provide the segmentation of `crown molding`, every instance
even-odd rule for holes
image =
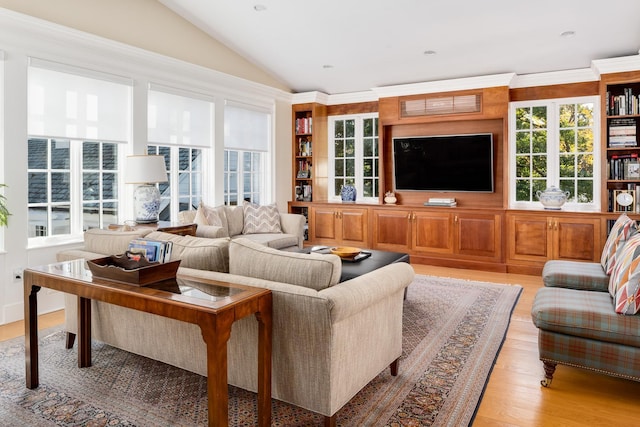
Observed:
[[[593,60],[591,66],[595,73],[597,73],[598,77],[603,74],[632,71],[640,70],[640,54],[634,55],[622,57]]]
[[[291,99],[292,104],[314,103],[318,103],[326,105],[328,104],[331,96],[325,93],[317,91],[311,91],[309,92],[305,92],[292,94]]]
[[[541,86],[575,83],[593,81],[598,81],[599,77],[592,68],[568,70],[522,75],[516,75],[512,81],[510,87],[513,88],[519,88]]]
[[[371,88],[381,98],[387,97],[434,93],[443,92],[505,86],[510,86],[511,82],[516,75],[515,73],[504,73],[500,74],[445,80],[435,81],[402,85],[397,85]]]

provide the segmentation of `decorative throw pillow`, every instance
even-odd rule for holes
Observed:
[[[617,259],[610,278],[609,287],[609,291],[614,300],[614,308],[617,314],[636,314],[640,309],[640,234],[636,234],[627,241],[618,254]]]
[[[601,257],[601,264],[606,274],[610,275],[613,269],[617,259],[617,254],[631,236],[637,232],[637,225],[635,221],[630,218],[625,214],[622,214],[616,221],[613,226],[605,243]]]
[[[280,223],[280,215],[275,204],[261,206],[245,201],[243,205],[243,213],[244,217],[243,234],[270,233],[281,233],[282,231]]]
[[[194,220],[197,225],[206,225],[220,227],[225,230],[225,237],[228,237],[228,229],[226,217],[223,205],[218,207],[212,207],[208,206],[201,202],[198,207]]]

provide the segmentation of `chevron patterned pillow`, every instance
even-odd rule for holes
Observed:
[[[244,201],[243,206],[244,224],[242,233],[245,234],[270,233],[282,233],[280,222],[280,215],[275,204],[261,206],[250,202]]]

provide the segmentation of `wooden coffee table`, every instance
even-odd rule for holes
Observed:
[[[41,287],[78,295],[78,364],[80,368],[91,366],[91,300],[96,300],[187,322],[197,324],[200,328],[207,347],[207,371],[208,413],[209,426],[228,426],[227,351],[227,342],[230,336],[233,322],[254,313],[259,323],[258,350],[258,426],[271,426],[271,372],[272,296],[270,290],[180,275],[175,283],[170,287],[179,293],[92,278],[84,260],[77,260],[26,269],[24,276],[26,385],[30,390],[39,386],[37,307],[37,294]],[[200,296],[198,292],[207,289],[207,294]]]

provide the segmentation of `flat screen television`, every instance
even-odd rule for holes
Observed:
[[[435,191],[442,192],[494,192],[493,143],[492,133],[479,134],[448,135],[409,137],[401,137],[393,138],[393,150],[395,189],[400,190]]]

